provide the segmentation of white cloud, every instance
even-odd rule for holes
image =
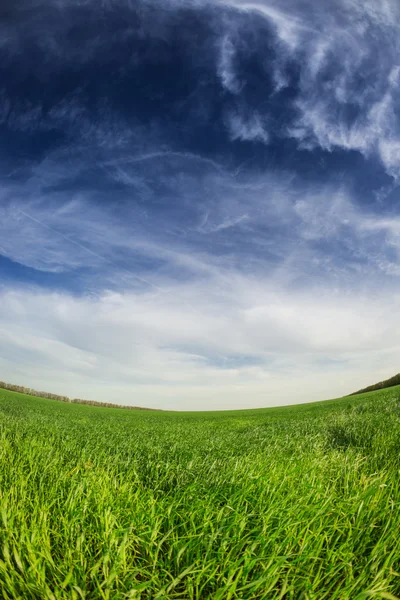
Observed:
[[[249,215],[245,214],[235,217],[227,217],[222,221],[217,223],[213,223],[209,222],[209,213],[207,212],[202,218],[200,226],[198,227],[198,231],[205,234],[214,233],[225,230],[225,229],[229,229],[249,220]]]
[[[241,0],[216,0],[221,4],[232,6],[241,11],[256,11],[269,20],[275,25],[279,37],[291,51],[296,49],[299,42],[299,32],[309,31],[313,28],[306,24],[297,16],[295,12],[286,11],[281,7],[277,8],[275,2],[267,2],[264,0],[249,2]]]
[[[256,12],[274,26],[277,34],[276,48],[281,69],[274,73],[277,90],[286,85],[285,66],[288,60],[297,62],[300,68],[298,96],[295,102],[298,112],[298,117],[288,130],[288,134],[299,141],[301,147],[311,149],[317,146],[329,151],[337,148],[360,151],[364,156],[377,155],[388,173],[396,179],[400,178],[400,126],[395,112],[400,100],[399,76],[400,28],[400,4],[395,0],[387,0],[381,3],[338,0],[331,0],[325,8],[315,7],[315,3],[300,3],[289,0],[278,3],[273,0],[255,0],[251,3],[237,0],[221,0],[220,4],[231,6],[240,11]],[[357,116],[348,117],[349,111],[358,112]],[[234,79],[235,73],[231,67],[230,76]]]
[[[95,289],[110,287],[162,289],[176,278],[229,277],[230,272],[272,273],[277,271],[286,282],[293,277],[312,277],[312,266],[330,260],[330,269],[351,273],[357,261],[364,261],[363,271],[374,277],[383,269],[393,274],[397,269],[399,244],[394,231],[396,220],[394,216],[380,217],[359,207],[344,186],[299,184],[286,173],[267,173],[250,179],[218,170],[207,164],[207,172],[194,182],[182,174],[179,181],[182,205],[179,209],[180,224],[152,214],[150,220],[146,213],[125,201],[121,214],[93,201],[90,194],[61,195],[57,199],[45,197],[37,199],[38,192],[29,188],[3,188],[0,206],[0,253],[14,261],[37,270],[58,273],[84,271],[90,288],[92,276],[96,280]],[[346,254],[340,262],[330,244],[339,243]],[[209,245],[208,237],[200,234],[212,234],[219,251]],[[313,243],[325,239],[326,249],[316,249]]]
[[[217,256],[207,251],[208,235],[202,247],[194,231],[175,243],[155,228],[150,235],[138,226],[134,236],[125,222],[81,196],[60,203],[52,212],[44,201],[3,200],[1,246],[7,247],[7,255],[23,264],[47,270],[88,268],[101,278],[100,291],[79,297],[66,293],[49,293],[27,288],[3,288],[0,295],[0,379],[76,396],[164,408],[224,408],[268,405],[313,400],[345,393],[392,374],[397,368],[400,307],[390,285],[391,294],[377,293],[375,283],[379,271],[392,278],[396,270],[396,260],[387,258],[387,249],[400,250],[398,219],[369,214],[358,207],[344,187],[298,188],[296,184],[269,174],[255,181],[233,181],[219,170],[207,184],[224,191],[203,228],[212,232],[243,223],[250,230]],[[349,253],[364,261],[370,285],[347,283],[345,275],[351,266],[337,262],[335,257],[312,248],[318,240],[340,242]],[[138,281],[132,257],[138,254],[147,259],[161,260],[175,272],[153,270]],[[271,247],[279,258],[277,264],[268,264],[267,252]],[[311,271],[320,260],[322,279],[315,278]],[[247,256],[240,243],[254,244]],[[108,286],[125,291],[111,292],[103,291]],[[23,216],[30,210],[36,221]],[[240,236],[241,227],[234,227],[235,234]],[[117,261],[121,256],[127,268]]]
[[[222,290],[214,280],[194,285],[176,284],[168,289],[169,294],[155,293],[104,293],[99,296],[75,297],[65,293],[51,293],[25,289],[4,290],[0,296],[0,367],[3,378],[69,395],[176,409],[184,407],[190,409],[259,406],[310,400],[349,392],[394,367],[399,353],[399,300],[366,295],[353,298],[334,291],[301,293],[272,287],[266,282],[255,282],[250,278],[236,277]]]
[[[220,56],[218,66],[218,71],[223,87],[230,92],[234,94],[238,94],[241,91],[242,85],[238,80],[232,63],[233,63],[235,55],[235,46],[231,39],[226,35],[222,40],[221,45]]]
[[[250,117],[246,118],[238,113],[234,114],[229,114],[228,123],[230,134],[232,140],[251,141],[257,141],[265,143],[263,144],[268,144],[269,140],[269,135],[265,127],[264,119],[258,113],[253,113]]]

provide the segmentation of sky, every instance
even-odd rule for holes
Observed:
[[[252,408],[318,400],[346,394],[399,372],[400,326],[400,6],[396,0],[108,0],[2,0],[0,7],[0,380],[76,397],[173,410]]]

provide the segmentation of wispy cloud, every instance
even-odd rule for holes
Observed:
[[[264,18],[276,29],[275,47],[280,57],[279,64],[282,71],[275,74],[277,89],[287,80],[287,68],[289,63],[296,63],[299,70],[298,92],[294,102],[298,115],[288,128],[288,134],[298,141],[301,147],[311,149],[317,147],[330,151],[336,148],[359,151],[366,156],[377,154],[389,175],[398,178],[400,171],[398,152],[400,133],[396,109],[399,99],[399,28],[400,10],[397,2],[389,0],[379,5],[373,2],[347,2],[331,0],[323,10],[316,10],[312,3],[300,4],[287,0],[277,5],[274,1],[237,2],[233,0],[224,0],[221,4],[231,6],[239,11],[255,12]],[[230,76],[234,81],[235,71],[231,67]]]
[[[259,114],[254,113],[246,120],[241,114],[230,114],[228,118],[229,129],[232,140],[251,141],[258,141],[268,145],[269,140],[269,136],[262,119]]]
[[[223,87],[230,92],[237,95],[240,92],[242,85],[238,79],[233,65],[235,54],[235,46],[229,37],[225,36],[222,40],[218,68],[218,72],[222,82]]]

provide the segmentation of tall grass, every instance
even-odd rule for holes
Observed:
[[[400,392],[398,387],[366,395],[291,408],[221,413],[170,413],[132,412],[59,403],[0,390],[0,596],[5,599],[207,599],[211,600],[250,599],[358,600],[370,598],[396,598],[400,593]]]

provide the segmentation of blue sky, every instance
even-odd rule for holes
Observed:
[[[396,0],[255,1],[223,0],[7,0],[0,7],[0,379],[79,397],[170,409],[217,409],[279,405],[341,395],[398,372],[400,245],[400,6]]]

